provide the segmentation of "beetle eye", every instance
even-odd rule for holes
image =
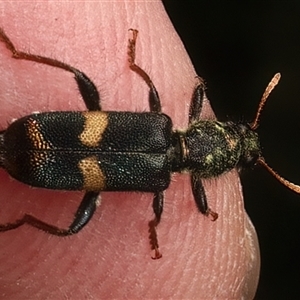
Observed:
[[[251,168],[255,166],[259,158],[260,157],[258,153],[248,153],[248,154],[241,158],[240,162],[239,164],[243,167],[247,168]]]

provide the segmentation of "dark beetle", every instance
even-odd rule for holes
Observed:
[[[155,258],[160,258],[155,228],[160,221],[163,208],[164,191],[169,186],[172,172],[188,171],[191,175],[191,185],[196,204],[200,212],[216,220],[218,215],[208,207],[207,201],[201,179],[215,177],[236,167],[247,167],[259,163],[263,165],[287,186],[299,192],[299,188],[281,178],[267,166],[262,157],[257,134],[255,131],[261,109],[269,94],[278,82],[280,75],[276,74],[263,95],[256,119],[252,125],[237,123],[200,120],[199,116],[202,108],[205,85],[200,77],[191,100],[189,116],[189,127],[184,131],[173,130],[171,118],[162,113],[160,100],[156,88],[146,72],[135,64],[135,46],[138,30],[132,30],[133,36],[129,41],[129,60],[130,68],[144,79],[150,89],[149,98],[150,112],[144,113],[122,112],[105,112],[101,110],[99,93],[93,83],[85,74],[69,65],[53,59],[17,51],[7,35],[0,28],[0,39],[13,54],[13,58],[28,60],[60,68],[73,73],[88,112],[51,112],[31,114],[17,120],[0,133],[0,164],[13,178],[32,186],[60,190],[84,190],[85,194],[72,223],[67,230],[46,223],[27,214],[15,222],[0,225],[0,231],[7,231],[18,227],[26,223],[51,234],[65,236],[79,232],[90,220],[96,208],[96,204],[100,191],[135,191],[150,192],[154,194],[153,207],[155,218],[149,222],[151,247],[155,250]]]

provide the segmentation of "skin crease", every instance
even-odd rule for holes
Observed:
[[[102,203],[88,225],[77,235],[65,238],[48,235],[26,225],[16,230],[0,234],[0,299],[15,299],[252,299],[255,294],[259,273],[259,250],[255,231],[244,210],[238,173],[234,170],[216,179],[204,181],[210,208],[219,213],[219,220],[212,222],[197,211],[191,191],[188,174],[176,174],[165,194],[165,208],[157,233],[163,258],[155,261],[151,259],[147,228],[148,222],[152,217],[152,194],[128,193],[102,193]],[[100,92],[103,110],[148,111],[148,88],[141,78],[129,69],[127,59],[127,41],[130,34],[127,29],[134,28],[139,30],[136,62],[149,73],[160,94],[163,112],[171,116],[175,128],[185,128],[187,124],[189,103],[195,82],[195,72],[182,44],[159,1],[104,1],[67,3],[63,2],[34,1],[15,4],[6,0],[0,4],[0,24],[14,43],[17,49],[62,60],[83,71],[94,81]],[[10,121],[35,111],[81,110],[85,108],[71,74],[62,70],[29,62],[12,59],[9,52],[1,42],[0,49],[1,78],[0,83],[1,129],[5,129]],[[2,223],[14,220],[26,212],[52,224],[67,228],[84,193],[79,192],[62,192],[31,188],[10,178],[4,170],[0,170],[1,182],[1,202],[0,219]],[[213,118],[212,113],[206,100],[201,118]]]

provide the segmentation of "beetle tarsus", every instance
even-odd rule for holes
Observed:
[[[211,219],[211,221],[216,221],[218,218],[218,213],[215,212],[210,209],[209,208],[206,214],[206,216],[210,217]]]
[[[162,257],[162,254],[160,253],[159,248],[157,236],[156,228],[159,222],[158,221],[156,217],[148,223],[149,229],[149,238],[151,247],[152,248],[150,249],[155,251],[155,253],[154,257],[151,258],[153,259],[158,259]]]

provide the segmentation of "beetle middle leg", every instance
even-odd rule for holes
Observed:
[[[69,72],[73,73],[82,97],[88,110],[92,111],[96,111],[101,110],[100,97],[97,89],[93,82],[84,73],[77,69],[69,65],[58,60],[38,55],[36,55],[20,51],[17,50],[14,45],[1,27],[0,29],[0,39],[12,53],[13,58],[22,60],[26,60],[35,62],[59,68]]]
[[[22,225],[27,224],[31,226],[53,235],[62,236],[66,236],[74,234],[79,232],[88,222],[92,217],[96,209],[97,203],[97,199],[99,195],[99,192],[86,192],[82,200],[80,205],[75,214],[74,219],[68,229],[62,229],[42,221],[31,215],[26,214],[20,219],[12,223],[0,224],[0,232],[11,230],[21,226]]]
[[[131,70],[140,75],[149,87],[150,88],[149,93],[149,101],[150,111],[153,112],[157,112],[157,113],[161,112],[161,104],[160,100],[159,95],[152,81],[149,76],[142,68],[135,64],[136,42],[138,34],[138,30],[134,29],[129,29],[132,33],[132,38],[129,39],[128,44],[128,59]]]
[[[162,257],[162,255],[159,250],[156,228],[160,221],[163,210],[164,195],[163,192],[158,192],[154,194],[153,203],[152,205],[155,216],[153,220],[152,220],[148,223],[149,227],[149,237],[150,241],[151,249],[155,251],[155,255],[154,255],[153,259],[158,259]]]
[[[136,42],[138,34],[138,30],[134,29],[129,29],[132,33],[132,37],[128,41],[128,58],[130,69],[136,73],[141,76],[148,86],[150,90],[149,91],[149,101],[150,111],[152,112],[161,113],[161,104],[160,100],[159,95],[149,75],[139,66],[135,62],[136,46]],[[159,248],[156,229],[160,221],[163,210],[164,195],[162,191],[154,193],[152,208],[155,216],[153,220],[148,223],[149,227],[149,235],[150,243],[151,247],[155,252],[153,259],[158,259],[162,257],[162,256],[158,248]]]

